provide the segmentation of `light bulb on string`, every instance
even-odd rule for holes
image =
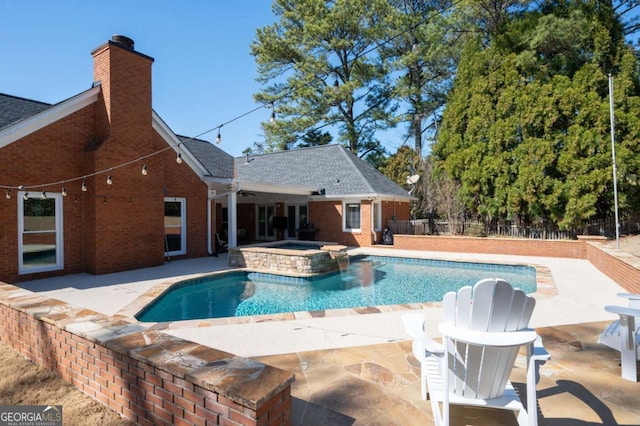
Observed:
[[[112,180],[112,176],[110,172],[109,174],[106,181],[107,185],[112,185],[113,181]]]
[[[145,176],[148,175],[148,171],[147,164],[145,163],[142,168],[141,173],[141,174]]]
[[[43,199],[47,199],[47,196],[46,191],[43,191],[41,195],[42,200]]]
[[[11,189],[9,188],[6,194],[6,198],[9,199],[11,199],[12,198]]]
[[[272,111],[271,114],[270,121],[272,124],[275,123],[276,119],[275,107],[273,101],[271,104]]]
[[[222,143],[221,142],[221,133],[220,131],[222,126],[221,125],[218,129],[218,131],[215,141],[218,144]]]
[[[29,193],[27,192],[26,191],[23,197],[24,201],[27,201],[29,198]]]
[[[82,182],[81,189],[84,193],[85,192],[87,191],[86,178],[87,177],[85,177]]]
[[[65,197],[67,196],[66,186],[65,188],[63,185],[62,190],[62,196]]]
[[[178,164],[182,164],[183,160],[181,154],[181,153],[179,150],[176,158],[176,163]]]

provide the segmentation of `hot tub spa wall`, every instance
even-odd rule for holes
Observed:
[[[319,250],[293,250],[263,247],[245,247],[241,248],[230,248],[228,258],[229,266],[236,267],[306,275],[324,273],[330,272],[338,270],[338,264],[329,251]]]

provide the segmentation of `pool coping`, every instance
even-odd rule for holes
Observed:
[[[172,277],[154,286],[117,312],[114,316],[127,321],[138,324],[149,329],[168,329],[218,326],[223,325],[259,323],[265,322],[359,315],[412,310],[419,310],[429,307],[441,306],[441,302],[420,302],[407,304],[383,305],[310,311],[303,311],[245,316],[171,321],[163,322],[141,322],[134,317],[156,299],[175,285],[186,280],[195,279],[205,276],[211,276],[228,274],[234,272],[241,272],[274,274],[273,270],[261,270],[253,268],[230,268],[223,270]],[[542,299],[552,297],[558,294],[556,284],[549,268],[542,265],[524,262],[489,261],[447,258],[445,261],[470,263],[493,264],[511,266],[526,266],[536,268],[536,291],[531,295],[537,299]],[[392,257],[423,259],[433,258],[398,253]],[[360,250],[353,250],[349,254],[355,256],[366,254],[378,256],[385,256],[374,252],[364,253]],[[297,277],[308,277],[314,274],[291,273],[286,275]]]

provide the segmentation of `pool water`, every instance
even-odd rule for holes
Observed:
[[[311,278],[295,278],[277,275],[236,271],[184,281],[175,285],[137,315],[137,320],[145,322],[160,322],[192,319],[215,318],[360,307],[441,301],[446,292],[455,291],[464,286],[471,285],[484,278],[499,277],[528,293],[536,292],[536,277],[535,268],[522,265],[504,265],[373,256],[364,256],[351,259],[348,271]]]

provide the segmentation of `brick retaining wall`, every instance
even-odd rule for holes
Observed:
[[[294,379],[293,374],[254,361],[180,339],[158,331],[148,330],[138,324],[112,318],[84,309],[74,308],[62,302],[37,295],[10,285],[0,285],[0,317],[4,320],[0,331],[0,340],[38,365],[42,365],[82,391],[123,416],[141,425],[284,425],[290,424],[291,407],[290,386]]]
[[[448,237],[438,236],[431,236],[401,235],[395,234],[393,247],[398,249],[453,252],[492,254],[502,254],[532,256],[573,258],[585,258],[583,241],[560,240],[519,239],[505,238],[496,238],[453,236]]]
[[[587,244],[586,259],[598,269],[630,293],[640,294],[640,258],[633,255],[608,248],[600,244],[595,243],[591,244]]]
[[[596,236],[579,236],[577,240],[553,240],[494,238],[485,237],[402,235],[396,234],[392,248],[410,250],[439,251],[463,253],[501,254],[585,259],[627,291],[633,293],[640,293],[640,258],[630,254],[610,249],[603,243],[607,238]]]

